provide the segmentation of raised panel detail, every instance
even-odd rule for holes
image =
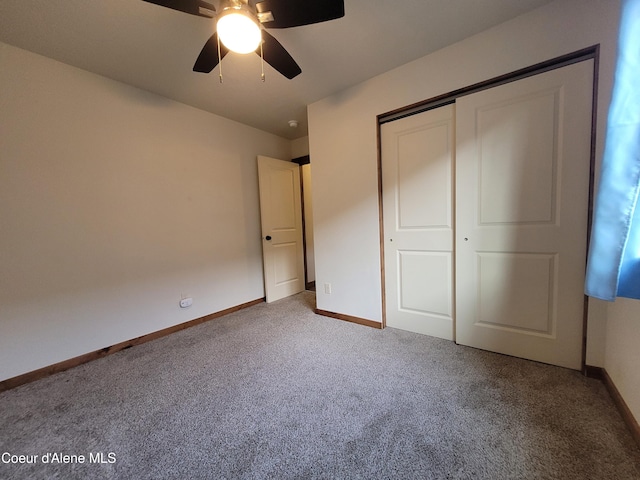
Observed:
[[[510,330],[525,334],[555,335],[555,321],[557,274],[557,254],[477,252],[478,290],[478,301],[476,325]]]
[[[451,193],[452,178],[451,149],[451,122],[441,122],[400,134],[397,139],[398,156],[397,171],[397,229],[450,228],[451,224],[452,191]]]
[[[504,224],[550,224],[556,221],[558,171],[559,113],[560,89],[554,89],[483,107],[477,110],[477,130],[479,173],[479,225]]]
[[[428,315],[434,314],[449,317],[451,316],[451,285],[452,258],[450,252],[398,251],[398,288],[399,310]]]
[[[383,124],[380,129],[383,219],[386,326],[451,340],[454,340],[453,309],[453,194],[455,124],[454,105],[450,104]]]
[[[294,180],[294,176],[291,170],[275,170],[270,173],[269,182],[270,180],[270,201],[272,212],[272,231],[295,230],[296,226],[295,204],[294,197],[295,193]]]
[[[275,266],[275,284],[278,285],[289,282],[298,280],[297,271],[297,247],[296,243],[283,243],[274,246]]]

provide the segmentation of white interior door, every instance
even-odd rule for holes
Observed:
[[[263,254],[266,301],[271,302],[303,291],[305,287],[302,230],[300,179],[299,166],[294,163],[262,156],[258,156],[258,168],[260,199]]]
[[[388,326],[447,339],[453,339],[453,205],[454,107],[449,105],[381,125],[384,235],[386,319]]]
[[[583,325],[583,292],[586,252],[591,133],[592,61],[585,61],[460,98],[456,103],[457,140],[456,177],[456,337],[457,343],[575,369],[581,369]]]

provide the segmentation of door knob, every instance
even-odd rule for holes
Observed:
[[[271,236],[267,235],[265,238],[265,240],[269,241],[273,238]]]

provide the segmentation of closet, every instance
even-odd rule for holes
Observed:
[[[380,125],[381,151],[385,325],[452,340],[465,345],[580,370],[582,363],[584,303],[583,292],[588,225],[593,83],[593,60],[590,59],[457,97],[448,104]]]

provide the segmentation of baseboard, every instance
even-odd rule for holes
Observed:
[[[585,376],[596,379],[604,381],[604,368],[600,367],[585,365],[583,372]]]
[[[145,335],[97,350],[51,365],[14,377],[0,381],[0,392],[8,390],[72,368],[77,366],[112,354],[125,349],[151,341],[177,332],[212,320],[223,316],[261,303],[265,301],[265,297],[258,299],[217,312]]]
[[[350,322],[378,329],[382,329],[382,325],[381,323],[353,316],[337,313],[332,312],[319,309],[314,309],[316,314]]]
[[[585,375],[592,378],[596,378],[602,380],[619,412],[630,431],[638,447],[640,447],[640,426],[609,375],[605,368],[599,367],[585,366]]]
[[[315,281],[311,281],[306,283],[305,288],[307,290],[314,290],[316,287],[316,283]]]

